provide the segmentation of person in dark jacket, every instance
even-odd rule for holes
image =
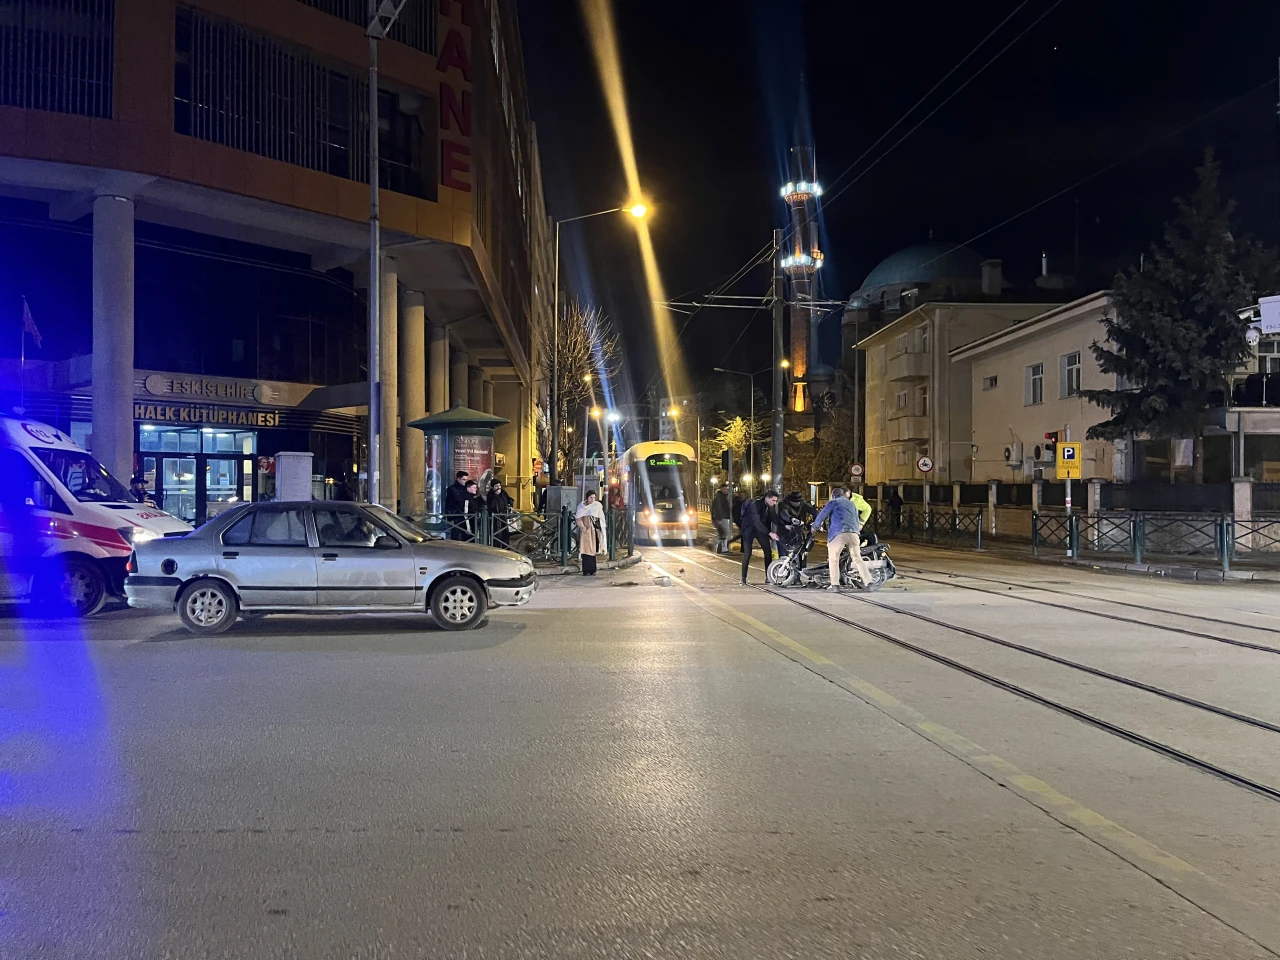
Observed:
[[[899,529],[901,525],[901,515],[904,502],[896,486],[892,491],[887,501],[891,517],[891,526],[895,531]]]
[[[711,510],[711,516],[717,535],[714,548],[716,553],[729,553],[729,540],[732,533],[732,504],[728,485],[722,485],[713,499]]]
[[[486,507],[485,499],[479,495],[479,486],[476,480],[467,479],[464,486],[465,496],[462,511],[463,515],[460,539],[475,542],[480,531],[480,514]]]
[[[444,520],[450,539],[464,540],[469,538],[466,535],[465,519],[462,515],[466,512],[466,506],[468,495],[466,484],[469,474],[465,471],[458,471],[455,476],[455,481],[446,488],[444,496]]]
[[[501,480],[491,479],[486,502],[493,531],[493,544],[504,549],[510,549],[511,526],[517,519],[510,517],[514,500],[505,491]]]
[[[745,501],[740,492],[734,492],[731,507],[731,518],[733,525],[737,527],[738,531],[737,535],[732,538],[728,543],[738,542],[742,542],[742,519]]]
[[[773,511],[778,502],[778,493],[773,490],[767,490],[761,497],[748,501],[743,508],[741,525],[742,547],[742,573],[741,582],[746,585],[753,544],[758,541],[762,548],[766,572],[773,559],[772,542],[778,540],[778,535],[773,528],[776,523],[776,515]]]

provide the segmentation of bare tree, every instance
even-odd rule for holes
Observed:
[[[600,386],[602,380],[614,380],[621,366],[621,348],[613,324],[596,308],[584,308],[572,302],[559,321],[557,377],[558,391],[551,389],[553,346],[551,325],[540,326],[534,329],[535,351],[541,362],[540,375],[548,385],[548,404],[558,394],[560,463],[557,471],[563,473],[568,465],[573,463],[575,450],[580,451],[583,438],[581,434],[584,410],[602,401]],[[540,447],[550,450],[550,424],[540,419]]]

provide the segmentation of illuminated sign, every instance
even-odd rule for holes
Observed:
[[[647,459],[646,464],[650,467],[673,466],[677,467],[686,466],[687,462],[683,458],[673,457],[655,456]]]
[[[134,403],[134,419],[139,420],[172,423],[185,423],[236,426],[279,427],[281,413],[277,410],[265,411],[201,405],[175,405]]]

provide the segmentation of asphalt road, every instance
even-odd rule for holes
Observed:
[[[824,610],[907,640],[1257,781],[1280,786],[1279,735],[894,612],[891,607],[1025,644],[1274,723],[1280,656],[1253,647],[1280,646],[1280,602],[1258,587],[1160,584],[920,551],[901,551],[903,576],[872,599],[792,592],[808,608],[737,583],[733,565],[696,549],[653,551],[634,569],[548,582],[526,609],[494,612],[484,629],[459,635],[404,617],[272,618],[209,640],[189,637],[173,618],[114,611],[86,623],[0,619],[0,959],[90,958],[884,958],[889,957],[1236,958],[1280,956],[1280,924],[1274,916],[1280,802],[821,615]]]

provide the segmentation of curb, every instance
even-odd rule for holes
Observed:
[[[612,561],[599,561],[597,566],[599,571],[617,570],[626,569],[639,563],[643,558],[641,553],[637,552],[631,556]],[[571,575],[581,575],[581,568],[577,566],[557,566],[535,568],[535,575],[541,578]]]

